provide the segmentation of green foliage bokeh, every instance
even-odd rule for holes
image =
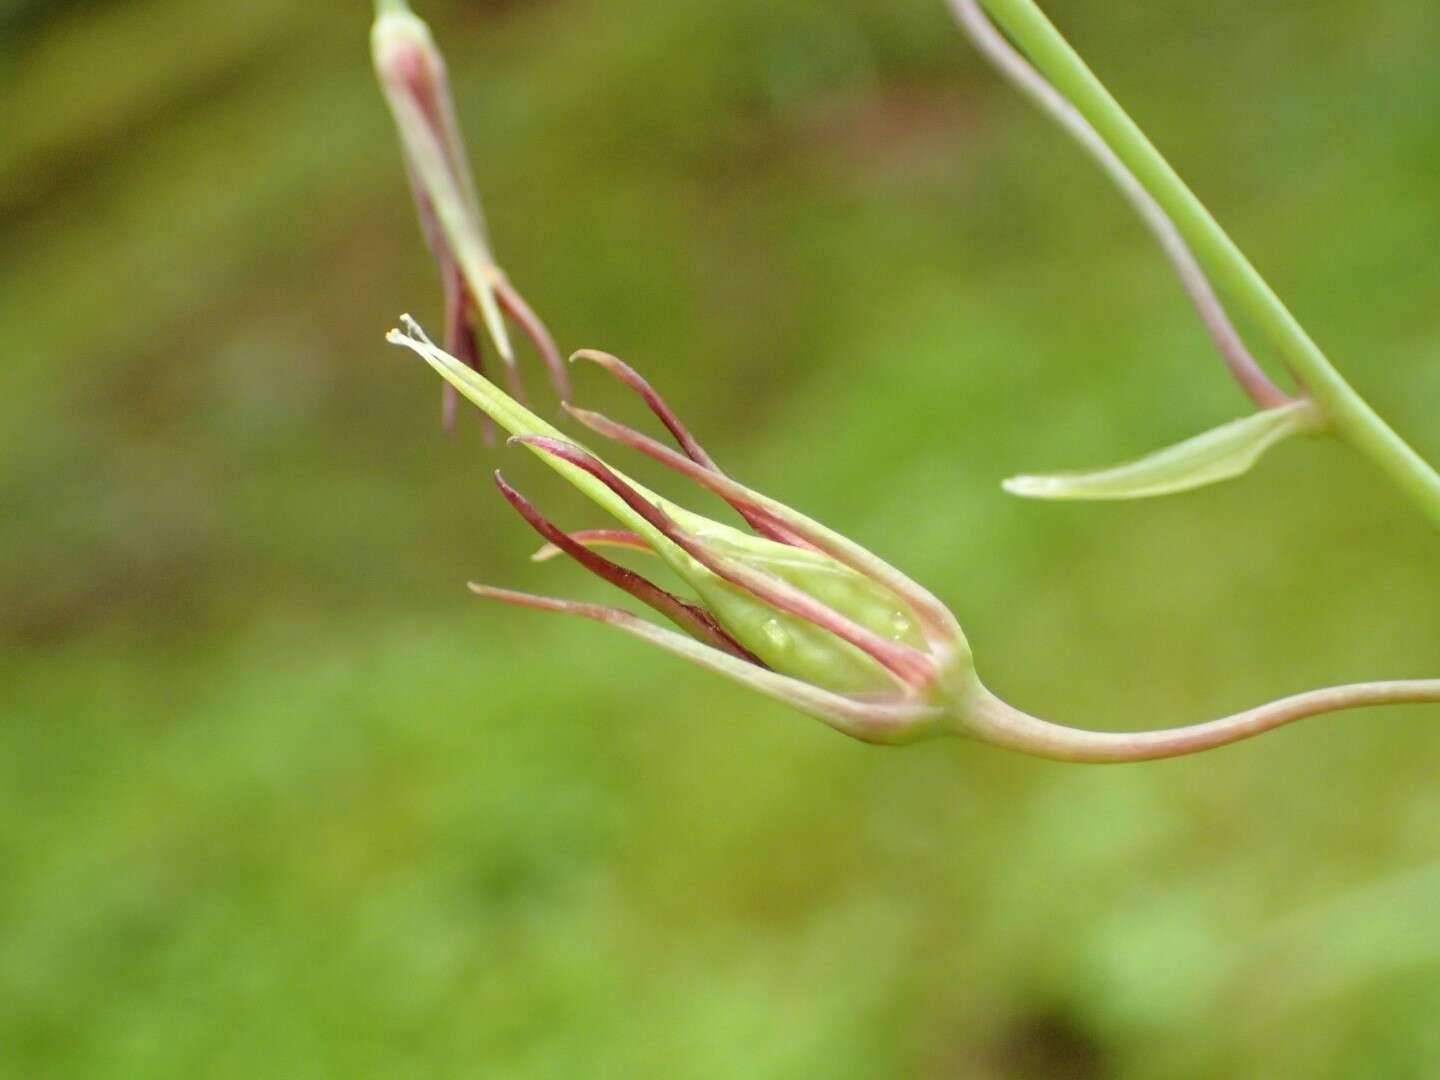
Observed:
[[[358,1],[12,3],[0,9],[0,1075],[28,1076],[962,1077],[1415,1076],[1439,1061],[1440,710],[1431,707],[1328,718],[1195,760],[1128,768],[1063,768],[964,744],[867,749],[591,624],[478,604],[462,588],[467,578],[593,599],[610,596],[574,567],[526,561],[535,541],[488,484],[497,465],[567,527],[599,524],[579,498],[521,455],[439,436],[437,379],[380,338],[402,309],[435,324],[439,301],[365,49],[368,14]],[[1328,443],[1286,445],[1244,481],[1166,501],[1104,506],[1024,504],[999,492],[1004,475],[1120,461],[1238,415],[1244,408],[1149,241],[1087,160],[981,65],[934,0],[497,0],[421,4],[447,51],[499,258],[566,348],[601,346],[639,366],[734,474],[867,543],[953,604],[989,684],[1031,711],[1094,727],[1168,726],[1331,681],[1440,674],[1437,537],[1365,465]],[[1430,459],[1439,458],[1440,92],[1436,5],[1193,1],[1138,6],[1059,0],[1047,7],[1357,384]],[[577,371],[579,401],[639,422],[639,408],[593,371]]]

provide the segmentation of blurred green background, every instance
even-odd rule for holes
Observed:
[[[380,337],[403,309],[438,323],[438,295],[367,56],[368,9],[357,1],[7,0],[0,21],[0,1074],[19,1077],[955,1077],[1422,1076],[1440,1064],[1440,708],[1347,713],[1192,760],[1138,767],[1063,767],[958,743],[868,749],[599,627],[471,601],[466,578],[598,600],[606,588],[569,565],[528,563],[535,539],[488,484],[497,464],[566,526],[600,524],[578,496],[526,457],[439,434],[437,378]],[[1243,407],[1154,249],[1090,163],[980,64],[934,0],[435,0],[420,5],[446,48],[500,259],[567,348],[607,347],[644,369],[733,473],[868,543],[953,603],[990,685],[1031,711],[1101,728],[1178,724],[1330,681],[1438,674],[1440,539],[1363,463],[1327,442],[1283,447],[1244,481],[1168,501],[1102,506],[1028,504],[1001,495],[997,481],[1017,471],[1114,463],[1239,414]],[[1372,401],[1432,460],[1440,456],[1440,76],[1436,4],[1187,0],[1150,5],[1056,0],[1047,7]],[[599,374],[578,371],[578,400],[638,422],[642,413]]]

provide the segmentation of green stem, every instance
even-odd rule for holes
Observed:
[[[989,12],[1108,143],[1170,217],[1200,259],[1241,304],[1282,355],[1307,392],[1324,410],[1335,433],[1385,472],[1435,526],[1440,528],[1440,475],[1397,434],[1345,380],[1219,224],[1039,8],[1032,0],[983,0]]]
[[[1119,764],[1184,756],[1237,742],[1302,719],[1355,708],[1386,705],[1440,703],[1440,679],[1432,680],[1403,680],[1338,686],[1301,693],[1222,718],[1185,727],[1137,732],[1104,732],[1070,727],[1046,721],[1016,709],[981,687],[956,731],[1006,748],[1044,758],[1074,763]]]

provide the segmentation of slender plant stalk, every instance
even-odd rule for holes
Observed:
[[[1161,207],[1086,120],[1001,34],[983,11],[978,0],[948,0],[958,24],[992,65],[1055,121],[1094,158],[1147,227],[1166,256],[1236,382],[1258,408],[1267,409],[1287,405],[1294,400],[1273,383],[1249,351],[1189,247]]]
[[[966,715],[968,732],[993,744],[1060,761],[1091,764],[1130,763],[1182,756],[1238,742],[1301,719],[1359,707],[1398,704],[1440,703],[1440,679],[1372,682],[1320,689],[1287,697],[1220,719],[1184,727],[1136,732],[1103,732],[1075,728],[1042,720],[1018,709],[983,690]]]
[[[1159,204],[1200,259],[1247,312],[1288,363],[1295,376],[1328,417],[1334,432],[1388,475],[1435,527],[1440,527],[1440,474],[1398,435],[1345,380],[1272,289],[1190,189],[1032,0],[983,0],[991,16],[1025,52],[1050,83],[1066,97]]]

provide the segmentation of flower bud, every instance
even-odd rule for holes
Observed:
[[[525,398],[505,320],[510,319],[531,342],[548,367],[554,387],[562,400],[569,399],[568,377],[563,360],[544,324],[506,277],[492,255],[487,230],[452,101],[446,66],[427,25],[401,0],[380,0],[371,38],[374,67],[399,133],[407,171],[425,239],[437,263],[446,302],[446,349],[474,370],[484,372],[483,355],[473,322],[477,316],[500,359],[512,394]],[[446,385],[445,416],[447,429],[454,411],[455,391]]]
[[[932,595],[865,549],[810,519],[723,474],[646,381],[621,361],[600,352],[576,354],[599,364],[642,396],[685,452],[680,453],[602,415],[566,406],[571,415],[587,427],[668,466],[728,502],[749,527],[747,531],[697,515],[647,490],[541,420],[462,363],[437,347],[408,319],[406,331],[391,331],[390,340],[416,351],[464,395],[626,526],[624,530],[561,531],[496,473],[499,490],[548,543],[541,556],[562,552],[667,618],[684,636],[617,609],[471,585],[478,595],[547,610],[562,611],[606,622],[821,719],[847,734],[871,742],[904,742],[940,733],[979,691],[968,645],[952,614]],[[604,557],[596,549],[612,545],[651,551],[691,589],[694,599],[684,599]]]

